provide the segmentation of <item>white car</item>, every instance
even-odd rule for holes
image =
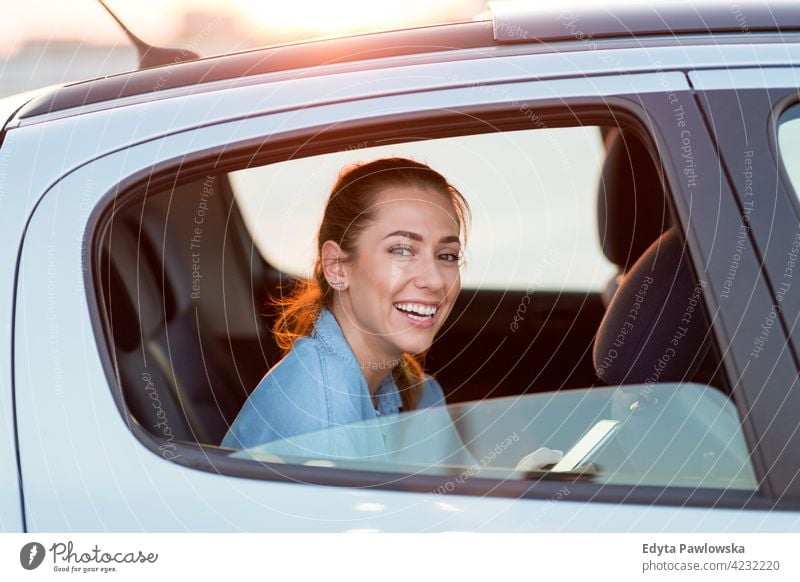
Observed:
[[[598,6],[571,13],[531,4],[498,3],[487,20],[338,38],[163,65],[0,101],[0,239],[0,352],[0,528],[7,532],[136,531],[800,531],[800,326],[800,199],[800,13],[791,3],[608,8]],[[263,301],[307,274],[310,246],[327,190],[344,164],[398,154],[426,161],[458,185],[473,209],[461,298],[425,360],[445,391],[448,406],[403,413],[357,429],[378,430],[393,453],[382,460],[305,457],[297,444],[277,441],[239,452],[218,445],[248,395],[279,357]],[[566,452],[565,465],[528,470],[520,462],[541,446]]]

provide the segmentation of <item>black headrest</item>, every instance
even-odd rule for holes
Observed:
[[[607,137],[608,146],[598,189],[598,221],[600,241],[604,254],[624,271],[637,260],[647,248],[670,224],[664,191],[658,170],[644,144],[629,131],[623,132],[615,128]]]
[[[140,254],[142,246],[136,230],[120,220],[115,222],[109,236],[109,255],[112,261],[110,272],[112,278],[110,282],[109,293],[114,293],[108,298],[115,310],[114,317],[119,324],[114,327],[115,341],[117,345],[132,348],[145,342],[163,326],[165,321],[159,282],[158,278],[152,267]]]
[[[684,244],[676,228],[672,227],[653,243],[624,277],[598,329],[593,356],[596,374],[607,384],[678,382],[690,379],[702,361],[708,347],[708,326],[702,302],[703,280],[696,283],[684,250]]]

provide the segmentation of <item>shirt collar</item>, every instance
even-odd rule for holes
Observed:
[[[341,328],[332,311],[327,307],[322,307],[312,332],[312,336],[320,340],[327,350],[332,354],[343,359],[352,367],[362,372],[360,364],[345,337]],[[390,372],[376,391],[377,410],[382,415],[397,413],[402,406],[402,400],[392,375]],[[361,372],[361,378],[365,378]]]
[[[402,400],[392,374],[390,372],[376,392],[377,411],[382,415],[397,414],[402,406]]]
[[[343,359],[350,365],[360,371],[361,367],[352,349],[347,341],[339,324],[334,315],[327,307],[323,307],[320,312],[311,335],[320,340],[325,347],[330,353]]]

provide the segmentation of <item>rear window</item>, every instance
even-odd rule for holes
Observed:
[[[787,176],[796,195],[800,195],[800,104],[791,107],[781,116],[778,129],[779,153]]]
[[[236,198],[257,248],[268,263],[289,275],[309,277],[316,243],[311,235],[318,227],[324,204],[340,170],[351,163],[390,156],[409,157],[426,163],[449,178],[471,203],[472,217],[462,281],[464,287],[487,289],[526,289],[532,286],[553,290],[602,290],[617,270],[602,252],[598,235],[597,194],[605,152],[601,130],[597,125],[494,133],[362,149],[356,145],[344,151],[248,169],[230,174]]]
[[[375,146],[365,130],[363,140],[336,152],[336,133],[324,152],[299,159],[259,161],[229,173],[200,175],[119,204],[105,242],[102,268],[116,367],[129,414],[163,443],[165,457],[177,441],[217,446],[239,466],[257,468],[260,460],[287,465],[358,469],[370,478],[377,472],[426,474],[464,480],[474,474],[503,480],[534,478],[523,461],[538,449],[560,450],[577,457],[564,478],[600,483],[754,490],[756,485],[738,414],[724,391],[717,354],[684,347],[696,362],[661,375],[677,351],[671,342],[654,363],[644,356],[636,372],[649,380],[612,379],[605,373],[623,350],[629,328],[609,331],[601,325],[620,266],[606,258],[610,245],[600,246],[604,233],[630,256],[643,237],[648,246],[662,235],[670,192],[663,182],[644,184],[651,150],[627,128],[580,124],[577,118],[571,126],[549,126],[483,133],[477,124],[472,134]],[[323,378],[302,359],[281,368],[284,356],[271,331],[281,312],[268,302],[310,274],[323,207],[338,174],[351,163],[393,156],[406,157],[431,165],[459,189],[472,209],[462,276],[463,287],[448,318],[424,350],[423,369],[441,386],[408,408],[385,398],[362,407],[366,375],[350,378],[342,368]],[[660,350],[659,339],[691,345],[673,332],[667,314],[662,322],[643,318],[639,326]],[[639,213],[618,221],[620,211],[654,201],[664,220],[644,226]],[[600,367],[592,359],[598,336],[615,342]],[[676,284],[676,296],[693,310],[696,300]],[[231,433],[244,435],[237,443],[226,437]],[[378,359],[354,365],[393,363]],[[705,329],[699,314],[695,329]]]

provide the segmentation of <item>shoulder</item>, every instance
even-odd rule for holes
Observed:
[[[317,341],[304,337],[297,340],[291,350],[276,364],[267,372],[251,395],[249,400],[295,398],[307,394],[320,395],[318,387],[326,383],[326,367],[323,362],[324,358],[321,347]]]
[[[419,409],[442,405],[446,404],[445,398],[442,387],[439,383],[432,375],[425,373],[424,378],[423,390],[417,407]]]
[[[353,402],[352,391],[359,387],[358,380],[359,369],[348,370],[346,363],[332,355],[318,339],[311,337],[298,338],[293,347],[264,377],[248,398],[221,444],[233,448],[245,448],[304,433],[325,429],[331,426],[360,420],[360,412]]]
[[[306,432],[322,429],[329,425],[325,375],[319,347],[301,337],[295,345],[262,379],[245,402],[222,442],[222,446],[234,448],[245,448]]]

